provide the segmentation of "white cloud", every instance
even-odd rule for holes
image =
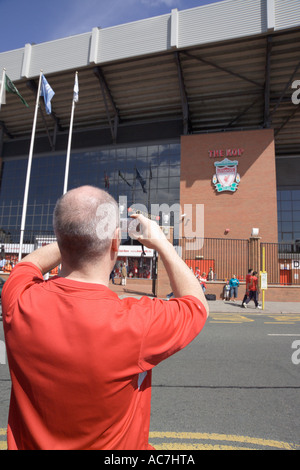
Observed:
[[[104,28],[151,17],[170,13],[172,8],[180,8],[185,3],[181,0],[88,0],[64,0],[63,4],[60,8],[59,14],[56,14],[56,20],[52,27],[50,39],[55,39],[83,33],[91,31],[93,27],[100,27]]]

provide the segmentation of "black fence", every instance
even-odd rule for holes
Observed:
[[[211,239],[205,238],[192,240],[184,239],[179,240],[179,251],[186,263],[194,269],[198,267],[201,272],[209,273],[209,271],[213,271],[214,280],[220,280],[225,281],[231,278],[235,274],[238,279],[244,281],[249,268],[252,267],[258,271],[263,269],[263,255],[265,260],[265,270],[268,274],[268,283],[276,285],[290,285],[300,286],[300,243],[261,243],[260,248],[261,258],[254,267],[251,263],[249,255],[249,240],[225,239]]]
[[[300,286],[300,245],[295,243],[291,244],[279,243],[261,243],[261,269],[263,269],[263,255],[265,258],[265,269],[268,274],[268,284],[291,285]]]
[[[179,248],[179,252],[188,265],[194,269],[198,268],[207,275],[213,271],[213,280],[220,280],[224,281],[229,280],[234,274],[241,281],[245,280],[246,275],[249,268],[249,240],[227,239],[216,239],[206,238],[188,239],[184,238],[178,241]]]

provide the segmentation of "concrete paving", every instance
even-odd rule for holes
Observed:
[[[209,307],[211,313],[248,313],[283,314],[296,314],[300,315],[300,302],[265,302],[264,309],[255,308],[253,301],[248,304],[246,308],[242,307],[242,301],[227,301],[217,300],[215,301],[208,301]],[[136,293],[124,292],[117,295],[121,298],[128,297],[134,297],[139,298],[143,295]],[[262,304],[260,301],[259,303],[260,307]],[[152,297],[152,295],[146,294]]]
[[[278,313],[279,314],[283,313],[292,314],[300,314],[300,298],[298,302],[265,302],[264,310],[256,309],[252,300],[244,310],[241,305],[241,300],[234,302],[220,300],[212,301],[208,301],[211,313],[235,313],[239,312],[250,313],[261,313],[259,312],[274,314]],[[134,283],[134,281],[128,282],[126,286],[121,286],[118,280],[114,286],[111,282],[109,287],[121,298],[131,296],[139,298],[143,295],[153,296],[151,292],[151,284],[146,282],[139,283],[138,281]],[[258,304],[262,305],[261,299],[260,299]]]
[[[255,308],[253,301],[249,303],[246,309],[241,306],[241,301],[233,302],[218,300],[216,301],[209,301],[210,311],[214,313],[235,313],[239,312],[248,313],[259,313],[286,314],[300,314],[300,302],[265,302],[264,309],[259,309]],[[261,302],[258,303],[261,305]]]
[[[248,304],[247,308],[242,308],[241,301],[233,302],[218,300],[214,301],[208,301],[209,307],[211,313],[246,313],[285,314],[300,314],[300,302],[265,302],[264,309],[259,309],[254,306],[253,302]],[[139,298],[141,297],[140,295],[120,294],[119,297],[122,298],[132,296]]]

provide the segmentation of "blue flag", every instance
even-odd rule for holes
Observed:
[[[51,100],[55,94],[51,87],[44,76],[45,75],[42,75],[41,94],[44,98],[45,105],[46,111],[47,114],[51,114]]]

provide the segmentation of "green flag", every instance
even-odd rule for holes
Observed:
[[[6,74],[5,77],[5,88],[6,92],[12,93],[17,95],[21,100],[23,104],[27,107],[29,107],[28,103],[25,100],[21,95],[13,83]]]

